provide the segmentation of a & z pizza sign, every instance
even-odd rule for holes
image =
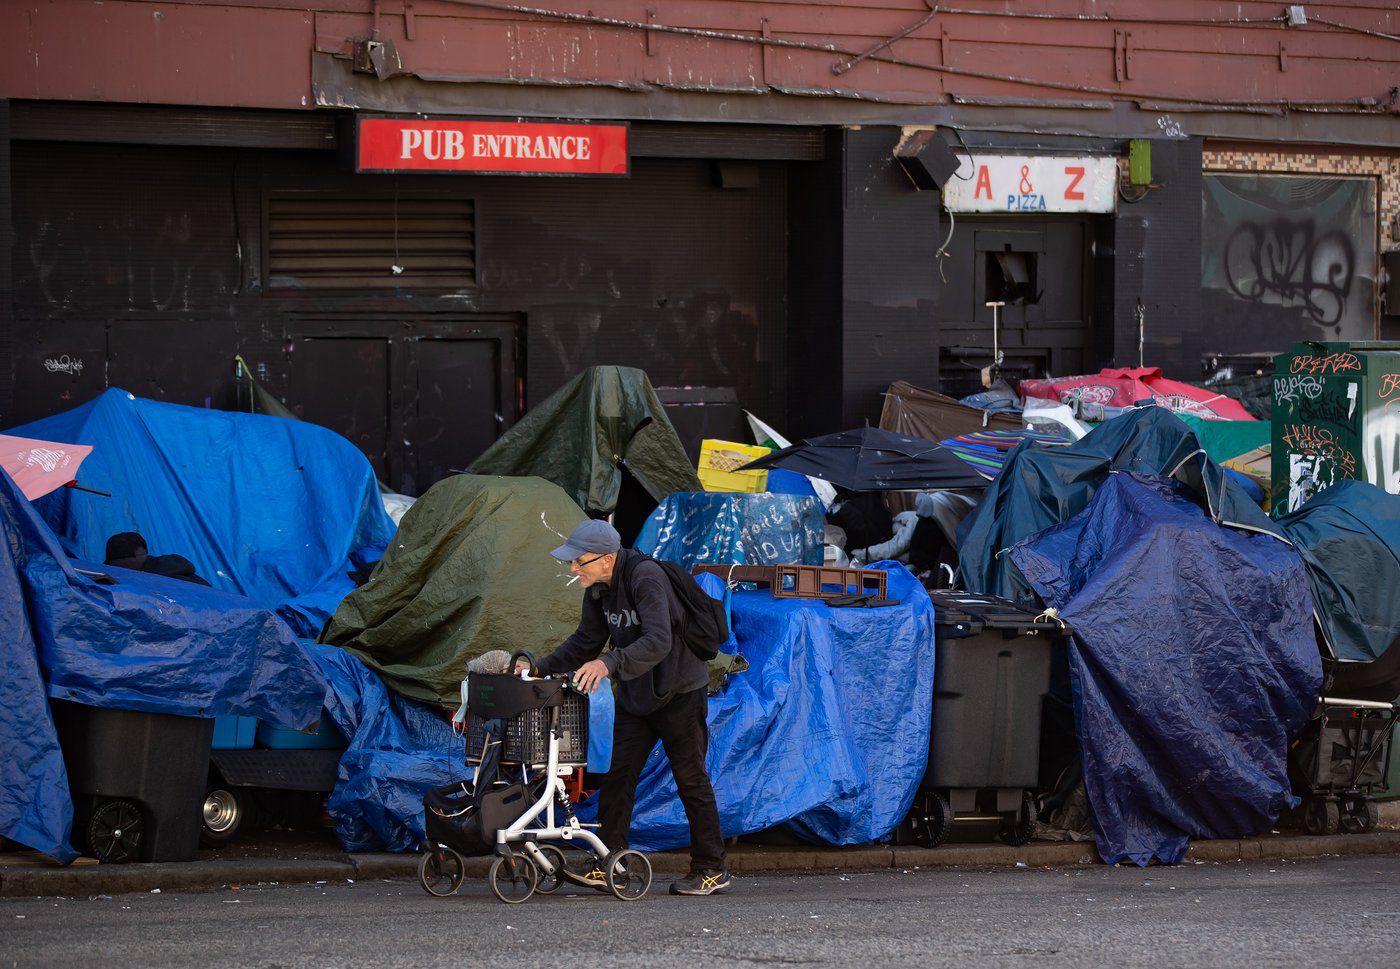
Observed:
[[[955,177],[949,179],[942,188],[944,206],[955,212],[1034,213],[1041,212],[1071,212],[1106,213],[1115,211],[1118,177],[1116,158],[1103,156],[1030,156],[977,154],[963,159]]]

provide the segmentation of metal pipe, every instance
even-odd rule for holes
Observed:
[[[831,70],[834,75],[839,76],[868,58],[891,46],[895,42],[906,37],[915,32],[930,22],[939,11],[938,4],[933,4],[930,9],[929,13],[916,23],[897,33],[857,56],[832,66]]]
[[[728,41],[765,46],[858,56],[863,53],[833,44],[819,44],[757,35],[611,18],[488,0],[442,0],[452,4],[591,25],[675,34],[682,36]],[[1170,100],[1169,96],[1052,81],[908,60],[880,53],[866,53],[867,59],[892,65],[956,76],[1087,94],[1108,95],[1120,100]],[[1233,106],[1268,105],[1288,108],[1314,105],[1325,108],[1340,107],[1356,109],[1379,108],[1382,100],[1375,97],[1359,97],[1351,100],[1299,100],[1200,98],[1182,104],[1178,110],[1187,110],[1192,104]]]

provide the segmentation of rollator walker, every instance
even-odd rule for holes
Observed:
[[[433,790],[424,797],[427,846],[419,868],[420,883],[431,895],[448,896],[456,892],[465,877],[465,855],[496,855],[487,875],[491,890],[502,902],[518,905],[537,893],[552,894],[567,881],[590,885],[568,868],[560,843],[585,848],[612,895],[626,901],[644,897],[653,879],[650,863],[642,853],[627,849],[612,852],[594,831],[598,826],[578,822],[563,779],[587,763],[588,697],[575,689],[567,677],[535,677],[524,671],[517,673],[470,673],[463,683],[463,704],[453,719],[454,727],[466,735],[468,761],[476,764],[472,780]],[[510,658],[510,669],[522,658],[534,669],[533,656],[519,651]]]

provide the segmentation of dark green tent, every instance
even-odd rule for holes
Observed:
[[[322,636],[322,641],[343,647],[374,669],[391,688],[409,697],[456,708],[468,660],[492,649],[528,650],[539,656],[549,652],[577,627],[582,596],[565,567],[548,555],[585,516],[560,488],[542,479],[455,475],[436,484],[408,510],[370,581],[343,599]]]
[[[534,408],[469,467],[473,474],[537,476],[557,484],[592,517],[605,517],[615,511],[622,486],[624,466],[657,503],[672,492],[695,492],[703,488],[646,374],[638,369],[610,366],[591,367]]]

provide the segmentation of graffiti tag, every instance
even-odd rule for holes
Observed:
[[[1291,361],[1290,369],[1293,374],[1305,373],[1310,374],[1337,374],[1345,372],[1361,370],[1361,363],[1354,353],[1343,352],[1322,356],[1298,356]]]
[[[1163,115],[1156,118],[1156,123],[1160,130],[1169,138],[1187,138],[1188,136],[1181,124],[1173,119],[1170,115]]]
[[[1273,380],[1273,391],[1276,400],[1291,406],[1302,400],[1315,400],[1321,395],[1324,385],[1318,377],[1309,375],[1296,375],[1292,376],[1278,377]]]
[[[73,376],[80,376],[84,368],[83,360],[76,358],[72,358],[66,355],[56,358],[45,358],[44,363],[45,369],[51,373],[63,372]]]
[[[1335,461],[1340,471],[1347,477],[1355,477],[1355,456],[1341,444],[1333,431],[1328,428],[1302,424],[1285,424],[1281,440],[1289,450],[1303,454],[1327,457]]]
[[[1225,245],[1224,260],[1227,284],[1237,297],[1257,303],[1270,296],[1289,304],[1301,303],[1303,309],[1317,324],[1334,325],[1342,320],[1355,273],[1356,256],[1352,242],[1343,233],[1335,231],[1318,236],[1312,222],[1296,222],[1280,219],[1266,225],[1249,222],[1241,224],[1230,236]]]
[[[1379,392],[1379,396],[1384,399],[1392,397],[1400,392],[1400,374],[1387,374],[1382,377]]]

